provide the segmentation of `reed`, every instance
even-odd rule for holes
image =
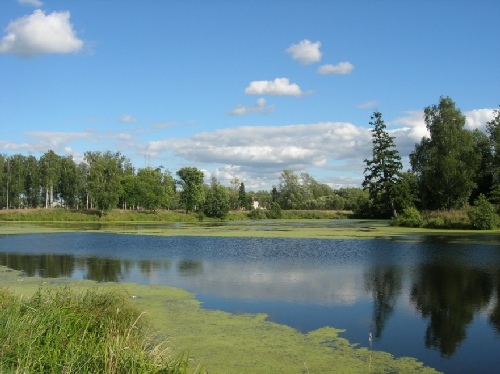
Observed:
[[[0,289],[0,372],[55,373],[186,373],[188,369],[188,360],[185,355],[172,358],[166,343],[151,333],[144,315],[132,306],[126,295],[109,291],[104,292],[94,288],[78,293],[66,287],[61,289],[39,289],[31,298],[26,298],[14,296],[4,289]]]

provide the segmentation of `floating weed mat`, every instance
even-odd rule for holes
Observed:
[[[0,287],[0,373],[20,372],[25,373],[188,373],[188,359],[184,354],[173,358],[166,343],[151,333],[144,315],[131,305],[128,295],[115,291],[104,291],[93,288],[78,292],[66,287],[51,289],[39,288],[32,297],[26,298],[15,296],[4,289]]]

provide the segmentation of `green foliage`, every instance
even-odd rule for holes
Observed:
[[[87,187],[90,198],[95,204],[96,208],[102,212],[108,212],[112,209],[117,207],[122,191],[123,166],[128,160],[118,152],[114,153],[108,151],[103,153],[99,152],[86,152],[84,157],[89,167]]]
[[[424,111],[424,118],[431,137],[425,137],[415,147],[415,151],[409,155],[413,171],[417,177],[420,190],[421,202],[424,209],[455,209],[466,205],[475,185],[476,172],[481,160],[480,155],[476,154],[474,148],[474,139],[472,133],[464,128],[465,124],[465,116],[455,107],[455,103],[448,97],[441,97],[438,105],[428,106]]]
[[[248,217],[253,220],[260,220],[267,219],[267,217],[265,211],[262,209],[253,209],[248,213]]]
[[[56,154],[51,150],[42,155],[39,160],[40,172],[42,187],[45,193],[45,208],[53,207],[54,195],[55,191],[53,190],[57,187],[57,183],[60,173],[60,163],[61,157]]]
[[[147,167],[143,169],[139,169],[136,179],[137,187],[137,192],[136,200],[138,205],[147,209],[153,211],[161,207],[168,207],[172,199],[174,193],[173,184],[169,178],[170,176],[169,171],[162,175],[161,168],[154,169],[150,167]]]
[[[238,207],[248,209],[248,202],[247,195],[245,190],[245,186],[243,182],[241,182],[241,183],[238,190]]]
[[[347,219],[348,217],[346,212],[343,212],[327,210],[283,210],[280,218],[289,220],[296,219],[314,219],[316,220],[321,219]]]
[[[221,219],[225,219],[229,211],[230,207],[230,199],[228,190],[224,187],[213,176],[212,180],[211,185],[206,194],[203,211],[207,217]]]
[[[78,373],[178,373],[187,371],[187,360],[183,358],[171,359],[162,343],[149,334],[147,325],[143,315],[131,305],[126,296],[115,292],[101,292],[95,289],[90,289],[83,293],[77,293],[68,288],[52,290],[39,289],[32,298],[18,298],[0,289],[0,372],[10,372],[53,373],[57,372]]]
[[[486,124],[486,130],[489,135],[490,146],[492,153],[492,166],[491,164],[493,182],[496,184],[500,184],[500,109],[494,110],[494,115],[493,119]]]
[[[495,211],[494,207],[489,203],[485,196],[481,194],[474,202],[474,206],[469,212],[469,216],[471,225],[474,229],[481,230],[489,230],[493,229],[497,226],[499,222],[499,218]]]
[[[489,194],[492,187],[493,180],[492,167],[492,163],[493,159],[492,154],[492,149],[487,135],[478,129],[472,130],[474,153],[479,159],[479,164],[475,171],[475,174],[473,179],[475,186],[469,197],[469,203],[472,204],[480,194],[487,195]]]
[[[280,219],[282,216],[282,211],[280,206],[277,202],[273,202],[271,205],[270,209],[266,214],[268,218],[273,219]]]
[[[420,213],[417,209],[413,207],[408,208],[404,209],[402,214],[392,221],[392,224],[397,226],[414,227],[423,227],[424,221]]]
[[[66,206],[73,209],[77,207],[78,197],[78,190],[81,188],[79,184],[82,180],[78,178],[78,171],[77,166],[73,160],[74,159],[70,156],[60,158],[60,175],[58,187],[58,191],[60,191],[60,195],[64,202]]]
[[[198,209],[204,201],[203,172],[194,167],[183,167],[176,174],[181,178],[177,183],[182,187],[180,202],[187,212]]]
[[[351,188],[341,188],[335,191],[335,194],[343,199],[344,203],[343,209],[348,210],[356,211],[358,208],[359,202],[365,199],[368,199],[368,192],[361,188],[349,187]]]
[[[413,208],[408,208],[409,212],[406,218],[404,213],[397,218],[391,221],[392,226],[419,227],[434,229],[470,229],[470,221],[468,215],[468,209],[439,211],[427,211],[419,212]]]
[[[370,207],[372,216],[389,217],[391,216],[396,217],[397,213],[395,202],[397,191],[396,187],[399,181],[402,168],[401,158],[395,146],[394,139],[388,133],[380,112],[374,112],[369,123],[373,126],[372,133],[372,142],[373,146],[371,159],[364,159],[366,165],[364,173],[365,177],[362,187],[368,190],[371,201]]]
[[[303,191],[301,186],[299,180],[298,176],[291,170],[283,170],[279,178],[280,183],[278,189],[278,198],[276,202],[284,209],[298,209],[303,201]]]

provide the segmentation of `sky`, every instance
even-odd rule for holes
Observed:
[[[449,96],[466,117],[466,128],[483,130],[500,104],[500,0],[342,0],[278,0],[214,1],[124,0],[0,0],[0,153],[40,156],[49,150],[82,162],[86,151],[118,151],[129,158],[136,168],[162,166],[174,173],[185,166],[203,169],[207,181],[213,176],[226,186],[235,178],[245,183],[247,190],[268,190],[279,183],[279,173],[288,168],[299,174],[304,172],[334,188],[362,186],[364,159],[372,156],[370,118],[374,111],[379,111],[408,169],[408,155],[426,133],[423,108],[438,104],[441,96]]]

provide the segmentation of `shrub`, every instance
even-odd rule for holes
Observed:
[[[270,210],[266,213],[267,217],[271,219],[280,219],[282,215],[281,207],[280,206],[277,202],[273,202],[271,205]]]
[[[468,213],[471,225],[474,229],[481,230],[489,230],[493,229],[497,226],[498,222],[498,217],[493,206],[488,201],[484,195],[481,193],[474,203],[474,206]]]
[[[398,218],[393,221],[395,225],[403,226],[408,227],[422,227],[424,222],[422,217],[419,211],[414,207],[408,207],[410,208],[405,208],[402,214]]]
[[[426,221],[424,226],[427,228],[434,228],[436,229],[441,228],[445,228],[445,220],[442,218],[444,217],[432,217],[434,218],[430,218]]]
[[[253,220],[260,220],[267,219],[267,217],[265,211],[261,209],[253,209],[248,213],[248,217]]]

